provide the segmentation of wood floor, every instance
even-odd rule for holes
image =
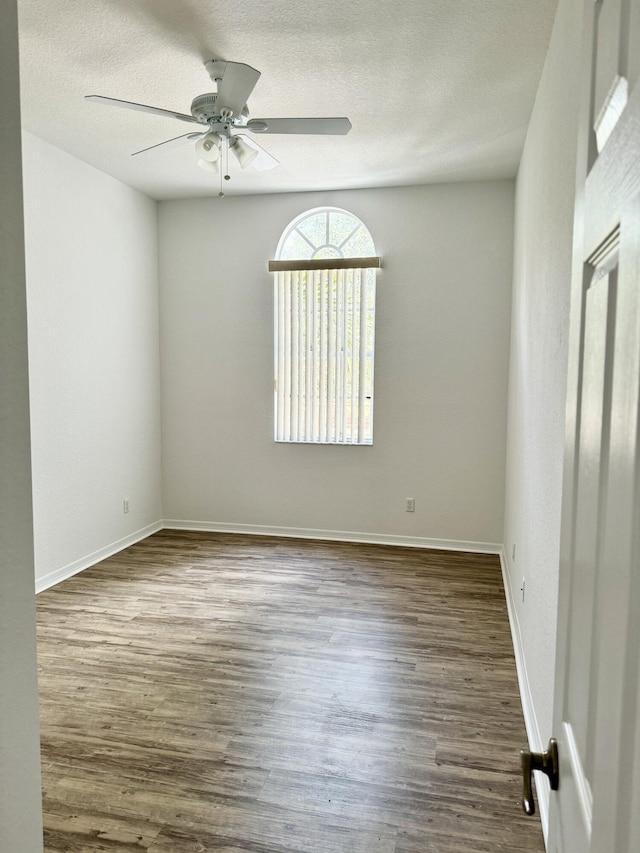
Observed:
[[[494,853],[544,851],[539,821],[522,815],[518,751],[526,741],[498,561],[497,557],[376,546],[164,531],[38,596],[40,692],[46,851],[149,853],[425,853]]]

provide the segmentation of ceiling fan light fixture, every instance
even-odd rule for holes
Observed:
[[[220,172],[219,159],[213,161],[198,159],[197,164],[200,168],[206,171],[216,173]]]
[[[197,141],[195,146],[197,154],[200,160],[213,163],[219,159],[220,153],[219,145],[220,139],[217,133],[208,133]]]
[[[255,160],[258,155],[259,151],[250,145],[242,138],[238,136],[231,139],[230,144],[231,150],[238,161],[242,169],[246,168],[248,166]]]

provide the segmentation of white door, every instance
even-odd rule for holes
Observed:
[[[568,387],[554,730],[560,759],[559,790],[551,795],[550,853],[640,853],[640,317],[640,0],[585,0],[583,121],[580,129]]]

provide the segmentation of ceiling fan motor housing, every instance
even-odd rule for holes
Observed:
[[[191,114],[200,122],[206,124],[212,118],[218,117],[219,113],[216,107],[217,94],[213,93],[198,95],[192,102],[191,107]]]

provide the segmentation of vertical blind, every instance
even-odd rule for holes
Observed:
[[[275,271],[275,441],[347,444],[371,444],[373,436],[373,372],[375,305],[375,271],[374,266],[341,268],[334,261],[333,268],[283,269]]]

